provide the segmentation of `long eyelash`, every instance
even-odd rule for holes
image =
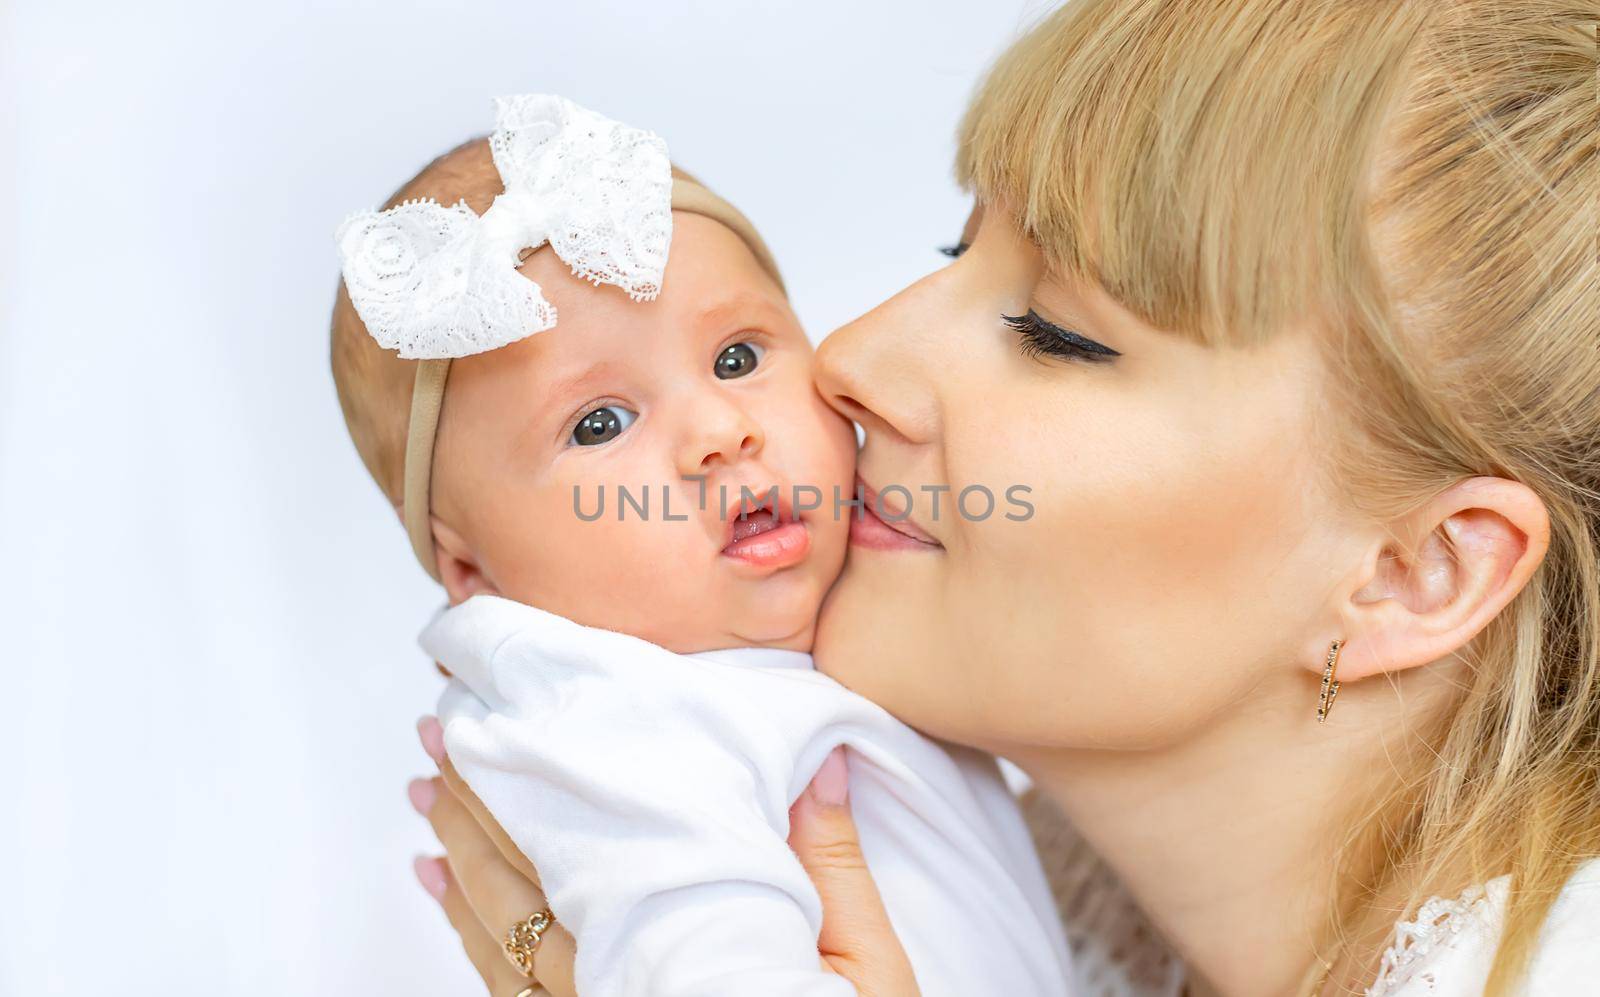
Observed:
[[[960,256],[969,248],[970,244],[964,241],[948,246],[938,247],[938,251],[942,254],[952,258],[956,258]]]
[[[1026,357],[1051,357],[1080,360],[1095,363],[1105,363],[1122,354],[1118,351],[1049,322],[1030,309],[1024,316],[1001,316],[1005,324],[1020,334],[1020,347]]]

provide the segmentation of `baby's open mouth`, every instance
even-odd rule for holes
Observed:
[[[731,525],[730,543],[734,544],[777,528],[782,525],[775,511],[765,507],[748,516],[735,519]]]
[[[809,551],[809,532],[780,494],[776,498],[770,490],[765,494],[746,498],[729,522],[728,540],[721,554],[760,567],[772,569],[790,566],[803,560]]]

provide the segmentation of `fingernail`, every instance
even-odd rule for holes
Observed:
[[[417,726],[419,738],[425,751],[436,764],[442,764],[445,758],[445,754],[442,727],[437,718],[431,715],[426,715],[419,719]]]
[[[437,789],[431,780],[418,778],[411,781],[408,785],[407,791],[411,803],[418,813],[424,816],[429,814],[437,799]]]
[[[810,784],[810,792],[816,802],[825,806],[839,806],[844,804],[848,797],[848,770],[842,744],[831,751],[813,778]]]
[[[437,901],[442,902],[447,886],[447,877],[443,861],[439,859],[422,856],[416,856],[413,865],[415,874],[422,887]]]

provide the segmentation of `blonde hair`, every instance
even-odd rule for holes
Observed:
[[[1301,321],[1326,330],[1335,411],[1347,425],[1330,463],[1351,502],[1380,522],[1394,519],[1467,476],[1494,475],[1522,481],[1543,499],[1552,525],[1549,551],[1526,589],[1462,652],[1471,676],[1435,738],[1438,758],[1366,809],[1343,854],[1323,957],[1364,959],[1398,913],[1427,894],[1511,874],[1509,909],[1488,992],[1509,993],[1524,973],[1549,905],[1579,862],[1600,853],[1600,154],[1597,149],[1596,14],[1592,1],[1458,0],[1354,3],[1349,0],[1071,0],[1005,53],[981,87],[960,128],[957,176],[987,204],[1003,203],[1061,272],[1093,280],[1145,322],[1210,343],[1250,344]]]

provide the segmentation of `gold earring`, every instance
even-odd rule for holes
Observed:
[[[1317,716],[1319,724],[1325,722],[1340,688],[1340,684],[1336,677],[1336,669],[1338,660],[1344,641],[1336,638],[1330,645],[1322,677]]]

